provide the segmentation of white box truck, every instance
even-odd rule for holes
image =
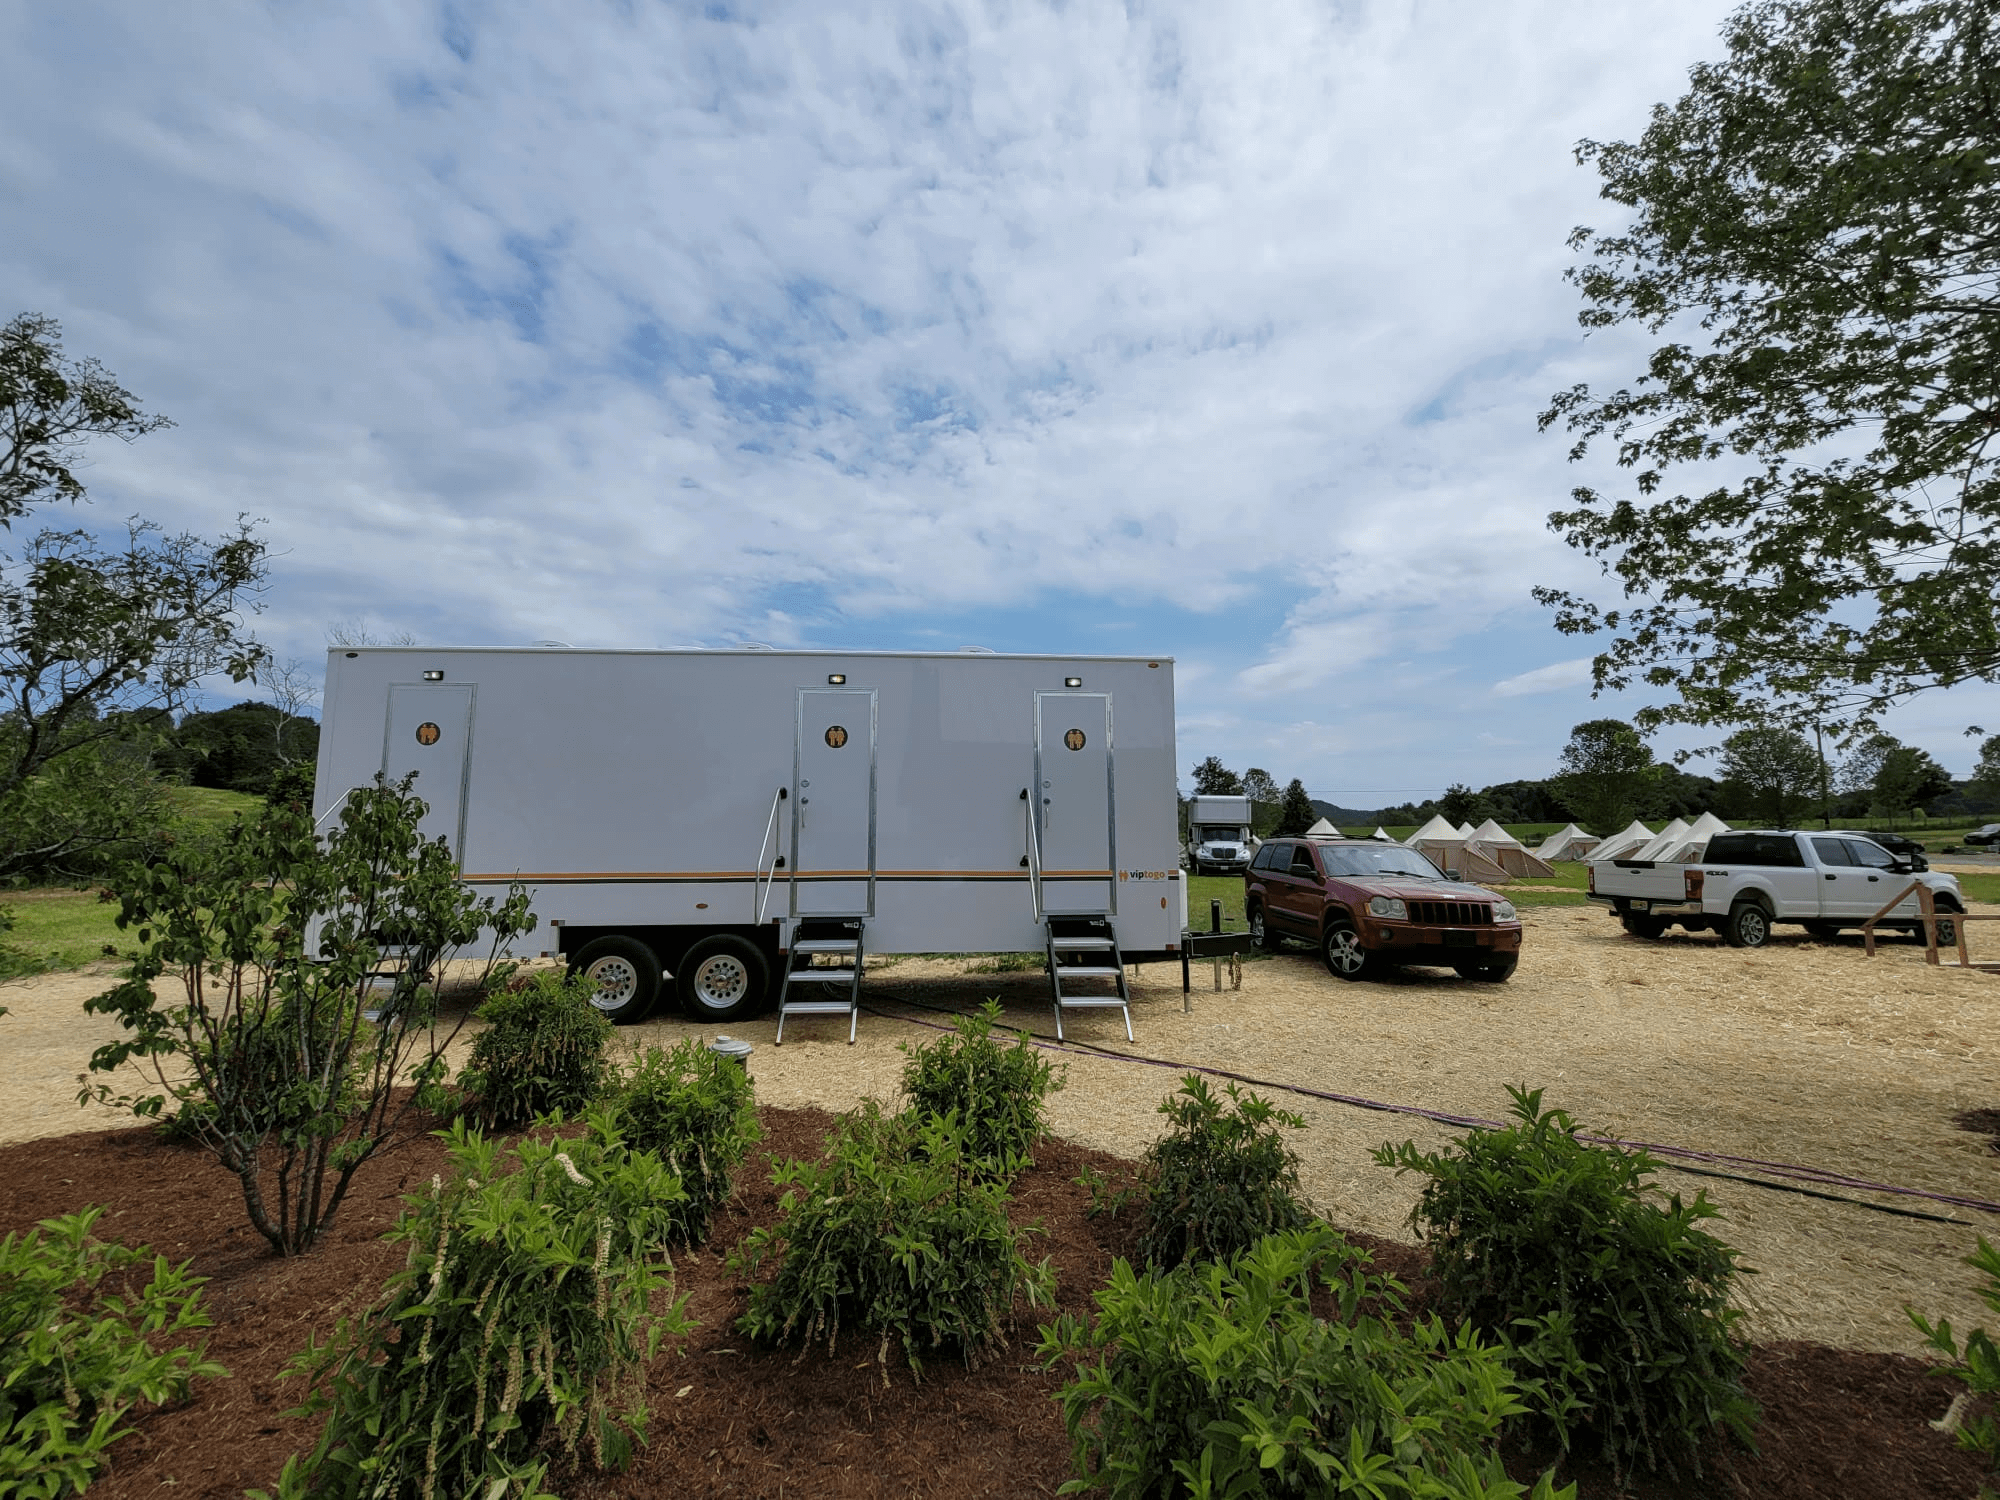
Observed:
[[[1096,1004],[1128,1008],[1123,964],[1178,956],[1187,902],[1178,866],[1172,659],[947,653],[334,647],[328,658],[315,813],[327,818],[350,789],[415,771],[426,835],[448,839],[470,886],[528,885],[539,922],[528,949],[565,957],[599,982],[600,1006],[616,1020],[640,1019],[669,989],[692,1018],[731,1020],[779,1003],[781,1018],[805,1011],[847,1014],[852,1038],[866,953],[1040,951],[1048,959],[1059,1033],[1064,1010]]]
[[[1189,867],[1194,874],[1242,874],[1246,869],[1257,845],[1252,836],[1251,799],[1242,795],[1195,795],[1189,800]]]

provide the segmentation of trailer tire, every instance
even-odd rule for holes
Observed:
[[[690,1019],[699,1022],[731,1021],[753,1016],[766,1006],[770,968],[764,953],[746,938],[720,933],[700,940],[690,947],[675,971],[675,984],[681,1008]]]
[[[1669,925],[1666,919],[1654,915],[1628,912],[1621,914],[1620,920],[1625,932],[1641,939],[1658,939],[1663,935]]]
[[[1256,947],[1263,952],[1278,952],[1282,945],[1282,937],[1268,925],[1263,905],[1259,904],[1250,907],[1248,919],[1249,932]]]
[[[1741,901],[1730,910],[1723,932],[1725,940],[1730,946],[1740,948],[1760,948],[1767,945],[1771,936],[1771,917],[1762,905],[1754,901]]]
[[[641,1021],[656,1003],[661,986],[662,974],[660,962],[649,946],[633,938],[617,934],[593,939],[570,960],[569,973],[582,975],[596,983],[598,990],[591,1004],[615,1024]]]

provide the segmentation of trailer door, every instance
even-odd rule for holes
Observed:
[[[1043,876],[1042,906],[1046,912],[1115,912],[1115,840],[1111,700],[1108,694],[1066,692],[1035,695],[1036,779],[1039,790],[1038,818]]]
[[[392,784],[408,773],[417,773],[411,790],[429,805],[418,829],[426,840],[444,837],[455,854],[461,852],[464,820],[464,786],[469,753],[474,691],[472,684],[391,685],[382,770]]]
[[[801,689],[798,698],[791,865],[796,877],[791,883],[793,915],[874,915],[876,696],[871,689]]]

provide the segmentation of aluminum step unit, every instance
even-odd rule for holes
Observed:
[[[1065,914],[1048,916],[1044,919],[1046,951],[1058,1040],[1064,1040],[1063,1012],[1070,1009],[1118,1008],[1122,1011],[1128,1042],[1134,1039],[1131,1023],[1129,986],[1109,914]],[[1067,987],[1084,980],[1111,981],[1116,993],[1075,993]]]
[[[795,1015],[847,1015],[850,1022],[849,1045],[856,1041],[861,988],[865,967],[864,917],[858,916],[818,916],[799,919],[794,931],[779,996],[776,1045],[782,1045],[786,1018]]]

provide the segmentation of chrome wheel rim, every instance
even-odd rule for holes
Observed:
[[[1264,917],[1260,908],[1252,912],[1249,919],[1249,931],[1253,941],[1261,945],[1264,939]]]
[[[590,1002],[598,1010],[615,1011],[630,1003],[637,995],[640,981],[636,966],[626,957],[610,955],[594,961],[583,972],[598,986]]]
[[[1365,954],[1359,943],[1358,934],[1349,929],[1336,929],[1327,936],[1326,951],[1331,965],[1342,974],[1359,973],[1365,963]]]
[[[727,954],[718,954],[707,959],[698,966],[691,985],[697,1002],[705,1008],[726,1008],[739,1002],[747,992],[749,984],[748,968],[739,957]]]
[[[1739,921],[1739,931],[1749,946],[1762,946],[1768,935],[1768,926],[1761,911],[1752,909]]]

